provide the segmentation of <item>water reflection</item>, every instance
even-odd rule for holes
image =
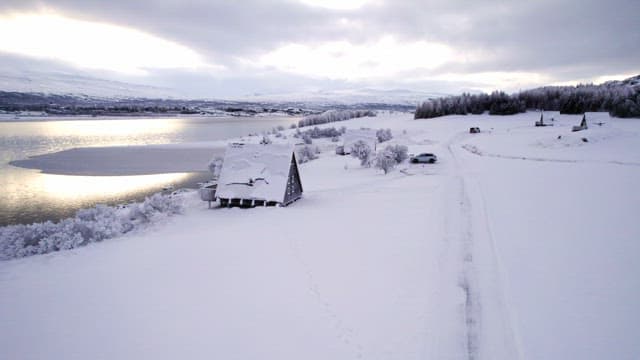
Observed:
[[[138,137],[143,134],[147,139],[151,136],[156,136],[162,134],[169,134],[178,132],[184,127],[184,123],[178,119],[169,119],[155,118],[153,119],[127,119],[105,120],[78,121],[74,120],[66,121],[54,121],[42,122],[44,135],[52,137],[65,136],[71,135],[83,137],[98,137],[102,139],[125,138],[129,139]],[[104,143],[95,145],[107,145]],[[129,140],[126,144],[130,144]]]
[[[93,206],[97,203],[101,203],[113,205],[135,200],[138,201],[167,187],[194,187],[197,182],[206,180],[211,176],[207,173],[179,173],[148,175],[124,176],[77,176],[46,174],[40,173],[35,170],[17,169],[6,174],[0,178],[0,184],[3,188],[2,203],[0,207],[0,226],[17,223],[29,223],[47,220],[57,220],[74,215],[78,209]]]
[[[28,223],[47,220],[55,220],[74,215],[78,209],[93,206],[98,203],[116,204],[134,200],[138,201],[168,185],[179,187],[194,187],[197,182],[208,179],[208,173],[188,173],[129,176],[75,176],[44,174],[37,171],[10,166],[8,162],[24,159],[31,156],[78,147],[98,146],[134,145],[200,142],[232,138],[269,130],[277,126],[288,127],[299,120],[293,116],[257,118],[211,118],[201,117],[179,118],[138,118],[102,120],[94,119],[81,119],[45,121],[0,122],[0,226],[15,223]]]
[[[36,187],[42,189],[43,193],[42,195],[53,200],[86,199],[90,199],[103,196],[105,194],[110,194],[115,197],[120,197],[131,193],[142,192],[146,190],[161,188],[167,186],[172,186],[186,179],[190,175],[187,173],[173,173],[171,174],[141,175],[137,176],[69,176],[63,175],[41,174],[34,179],[32,183]]]

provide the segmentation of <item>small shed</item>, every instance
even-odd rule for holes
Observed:
[[[351,150],[354,144],[359,141],[363,141],[365,143],[370,147],[372,151],[376,151],[376,146],[378,142],[376,130],[370,129],[348,129],[343,136],[344,140],[342,147],[341,155],[346,155],[351,153]],[[340,153],[339,150],[340,146],[335,152]]]
[[[470,133],[474,134],[476,133],[480,133],[481,131],[479,127],[470,127],[469,132]]]
[[[543,127],[548,125],[544,123],[543,113],[542,112],[539,120],[535,122],[535,126],[538,127]]]
[[[579,126],[573,126],[572,131],[574,131],[574,132],[588,129],[587,123],[586,120],[586,114],[583,114],[583,117],[581,122]]]
[[[244,207],[263,206],[285,206],[301,198],[303,190],[293,145],[269,144],[230,144],[227,148],[219,178],[216,194],[222,206],[240,206]]]

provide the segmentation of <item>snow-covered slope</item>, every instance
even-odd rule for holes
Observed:
[[[410,114],[383,114],[339,123],[350,128],[391,128],[395,136],[389,143],[407,145],[411,153],[432,152],[439,156],[436,165],[404,164],[387,175],[373,168],[362,168],[356,159],[333,154],[330,140],[313,140],[324,151],[318,159],[299,166],[305,192],[302,199],[286,208],[210,209],[193,194],[187,196],[187,212],[155,227],[84,248],[0,263],[0,358],[47,359],[179,358],[200,359],[634,359],[640,356],[637,327],[640,317],[635,309],[640,301],[640,263],[636,258],[640,250],[640,191],[640,123],[633,119],[614,119],[603,113],[588,114],[589,130],[570,132],[582,116],[552,114],[555,126],[533,127],[540,114],[530,113],[509,116],[456,116],[414,121]],[[481,127],[481,134],[468,134],[471,126]]]
[[[128,98],[188,99],[186,95],[174,89],[103,79],[93,76],[61,72],[21,71],[7,69],[0,71],[0,91],[84,96],[121,99]],[[222,97],[226,100],[246,102],[275,103],[283,103],[336,104],[344,105],[369,103],[395,105],[408,105],[413,106],[429,98],[441,97],[447,95],[442,93],[397,89],[352,88],[348,89],[266,94],[256,94],[241,96]]]
[[[0,75],[0,91],[6,91],[49,94],[86,96],[108,98],[175,98],[180,96],[177,92],[166,88],[134,84],[64,73],[51,73],[27,71],[13,72],[4,70]]]

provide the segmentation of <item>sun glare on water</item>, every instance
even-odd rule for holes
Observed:
[[[156,118],[152,119],[117,119],[103,120],[81,121],[60,121],[44,122],[39,124],[49,136],[54,137],[72,134],[83,137],[117,138],[130,139],[142,136],[146,138],[153,136],[159,136],[179,132],[184,127],[184,123],[176,119],[169,119]],[[99,142],[97,145],[104,145]],[[133,145],[129,143],[125,145]]]
[[[136,176],[72,176],[49,174],[41,174],[36,178],[37,186],[44,191],[43,196],[64,201],[68,201],[71,199],[91,199],[109,194],[112,196],[124,196],[144,190],[149,190],[176,183],[181,181],[188,177],[189,173],[171,173],[169,174],[135,175]]]

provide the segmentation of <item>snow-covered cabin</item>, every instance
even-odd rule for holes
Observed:
[[[370,147],[372,151],[376,151],[376,146],[378,142],[376,130],[370,129],[348,129],[343,136],[344,140],[342,147],[342,153],[347,154],[351,153],[351,149],[356,142],[361,141],[365,142]]]
[[[216,194],[222,206],[269,206],[280,205],[285,206],[301,198],[303,190],[301,182],[293,145],[269,144],[265,145],[251,144],[230,144],[227,148],[219,178]]]

